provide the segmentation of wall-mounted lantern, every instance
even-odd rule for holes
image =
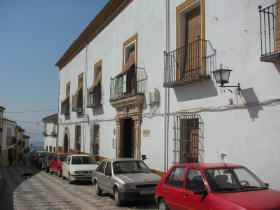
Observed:
[[[225,88],[231,87],[235,87],[237,88],[237,92],[240,93],[241,89],[240,84],[239,82],[237,86],[225,86],[224,84],[228,83],[229,81],[229,77],[232,70],[226,69],[221,66],[223,65],[220,65],[220,69],[213,71],[213,74],[217,83],[221,85],[218,87],[227,87]]]

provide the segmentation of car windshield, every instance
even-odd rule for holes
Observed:
[[[144,162],[140,161],[120,161],[118,162],[114,162],[113,164],[113,168],[114,174],[118,174],[133,173],[150,173],[152,172],[147,166]]]
[[[72,159],[72,164],[92,164],[97,163],[89,156],[73,156]]]
[[[212,192],[217,192],[221,193],[246,191],[260,190],[267,189],[262,181],[258,178],[250,171],[247,168],[243,167],[226,167],[224,168],[220,168],[206,169],[205,172],[206,177],[209,184]]]
[[[67,156],[68,155],[60,155],[60,161],[65,161],[65,160]]]

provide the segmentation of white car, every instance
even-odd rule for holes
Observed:
[[[66,160],[66,161],[63,162],[62,169],[62,179],[66,178],[69,182],[70,183],[77,180],[86,180],[91,181],[92,179],[92,171],[96,169],[98,166],[97,162],[95,160],[94,161],[90,155],[69,155]]]

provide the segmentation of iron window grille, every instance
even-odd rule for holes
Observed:
[[[259,5],[260,26],[261,48],[261,56],[262,56],[261,60],[264,61],[268,61],[271,59],[269,58],[265,58],[266,56],[270,56],[274,55],[277,58],[280,59],[280,10],[280,1],[277,1],[276,3],[265,8],[260,7]],[[272,58],[272,60],[275,59],[275,58]]]
[[[98,138],[100,138],[99,129],[99,124],[91,124],[90,129],[90,153],[95,156],[98,156],[99,154],[99,143],[100,139]]]
[[[210,78],[210,73],[215,70],[215,57],[216,53],[209,40],[198,39],[194,41],[173,51],[164,53],[165,62],[164,63],[165,67],[164,68],[164,87],[174,86],[178,85]]]
[[[79,152],[81,148],[81,125],[75,125],[75,149]]]
[[[203,121],[199,115],[194,114],[192,115],[185,115],[175,116],[174,121],[175,119],[174,136],[174,164],[185,163],[194,163],[203,162],[204,154],[204,141],[203,143],[204,135],[203,137],[204,130]]]
[[[146,90],[146,86],[147,76],[144,68],[136,67],[134,66],[124,74],[120,76],[113,78],[111,78],[110,89],[110,101],[120,100],[120,99],[132,96],[139,94],[144,94]]]

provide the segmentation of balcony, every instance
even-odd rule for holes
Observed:
[[[63,101],[62,100],[61,107],[61,114],[65,115],[69,115],[70,113],[70,99],[68,98],[66,99]]]
[[[110,101],[111,103],[120,100],[128,98],[135,96],[139,96],[139,95],[143,96],[146,89],[146,84],[147,76],[144,68],[134,67],[119,76],[114,77],[116,78],[111,78],[110,91]]]
[[[260,60],[264,62],[275,62],[280,61],[280,29],[279,31],[280,25],[280,1],[278,0],[277,0],[275,4],[272,5],[265,8],[260,7],[259,5],[260,22],[260,26],[261,48],[261,55]]]
[[[17,141],[16,138],[16,137],[9,136],[8,138],[7,136],[7,145],[15,145]]]
[[[206,40],[199,39],[187,45],[170,52],[166,52],[164,55],[165,59],[164,78],[164,87],[173,87],[201,81],[210,79],[210,73],[215,70],[215,51],[212,46],[210,42]]]

